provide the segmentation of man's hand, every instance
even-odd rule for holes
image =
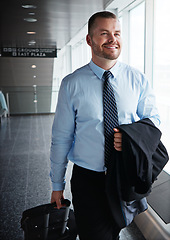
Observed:
[[[64,191],[53,191],[51,197],[51,203],[56,202],[58,210],[59,209],[62,207],[61,202],[62,199],[64,199],[63,192]]]
[[[120,133],[119,129],[115,128],[114,129],[114,133],[115,131],[114,136],[114,146],[115,150],[120,151],[122,151],[122,133]]]

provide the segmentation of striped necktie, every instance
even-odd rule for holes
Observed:
[[[109,83],[109,79],[112,75],[113,74],[109,71],[105,71],[103,75],[104,80],[103,97],[104,123],[104,127],[105,145],[105,164],[106,168],[108,166],[112,151],[113,151],[114,145],[114,132],[113,128],[117,126],[118,126],[118,116],[116,103],[113,88],[110,82]]]

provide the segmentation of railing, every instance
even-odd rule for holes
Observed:
[[[19,114],[30,114],[47,113],[51,113],[55,112],[56,105],[58,96],[58,88],[56,88],[49,86],[44,86],[38,87],[35,85],[32,87],[1,87],[3,93],[6,99],[8,110],[8,114],[14,115]]]

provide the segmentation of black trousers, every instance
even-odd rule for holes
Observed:
[[[72,176],[71,181],[71,189],[72,193],[74,210],[75,214],[76,222],[78,228],[79,236],[81,240],[116,240],[119,233],[119,230],[117,226],[113,221],[111,217],[106,197],[105,190],[105,173],[97,172],[85,169],[78,166],[74,164]]]

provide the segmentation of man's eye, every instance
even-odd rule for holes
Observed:
[[[100,34],[102,35],[107,35],[107,33],[105,32],[103,33]]]

